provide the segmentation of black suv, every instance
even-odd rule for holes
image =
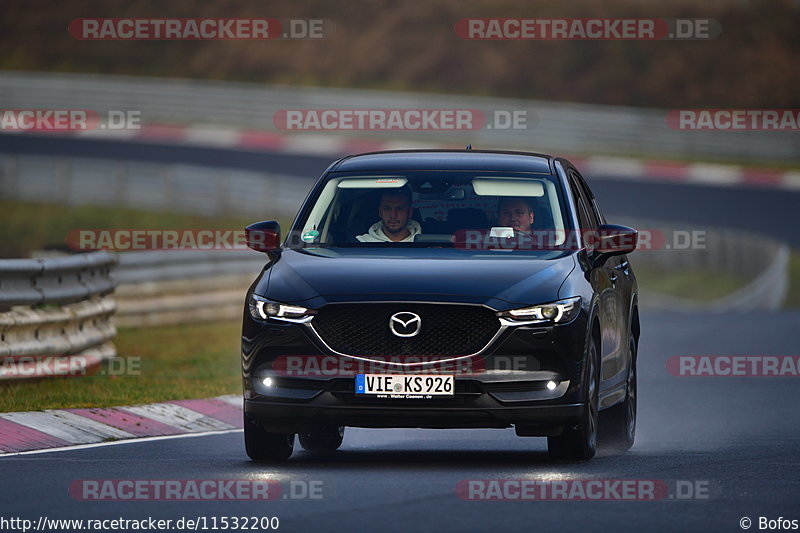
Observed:
[[[241,335],[246,453],[256,461],[282,460],[291,456],[296,434],[305,450],[332,451],[340,446],[346,426],[377,428],[514,428],[519,436],[547,436],[549,453],[555,458],[581,460],[595,455],[598,432],[615,448],[626,451],[634,442],[636,409],[636,356],[640,328],[635,277],[626,255],[636,249],[637,230],[607,224],[586,182],[568,160],[540,154],[496,151],[422,150],[372,153],[345,157],[332,164],[315,185],[282,243],[278,222],[259,222],[245,228],[249,247],[267,253],[269,261],[248,292]]]

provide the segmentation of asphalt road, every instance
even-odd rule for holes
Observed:
[[[800,519],[800,416],[797,378],[675,377],[665,370],[665,360],[672,355],[795,355],[800,353],[800,339],[796,334],[800,313],[723,314],[710,316],[646,311],[641,318],[643,331],[639,356],[640,403],[637,441],[632,451],[619,455],[603,453],[586,463],[554,463],[547,457],[545,439],[516,437],[512,430],[380,430],[348,429],[342,449],[328,459],[299,450],[285,466],[267,467],[250,463],[244,453],[241,432],[0,458],[0,517],[102,519],[160,517],[166,519],[235,516],[278,516],[282,532],[534,531],[741,531],[739,520],[747,515],[758,530],[758,517]],[[71,482],[83,479],[219,479],[277,479],[287,493],[291,482],[322,483],[322,499],[280,500],[264,502],[78,502],[67,493]],[[685,500],[673,497],[658,501],[465,501],[456,496],[455,485],[465,479],[617,479],[664,480],[672,488],[679,479],[708,492],[708,498]]]
[[[797,209],[800,204],[800,192],[764,187],[723,187],[651,182],[644,180],[616,180],[609,176],[590,176],[588,178],[602,209],[607,213],[623,213],[630,217],[686,223],[686,230],[719,226],[756,231],[784,241],[794,247],[800,247],[800,234],[797,230]],[[287,154],[272,152],[193,147],[54,136],[39,136],[0,134],[0,152],[59,155],[188,164],[270,172],[307,178],[309,189],[314,181],[335,159],[331,156]]]

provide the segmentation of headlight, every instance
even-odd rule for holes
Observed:
[[[499,312],[497,314],[502,324],[508,326],[532,325],[536,324],[545,325],[564,323],[568,322],[575,318],[580,310],[581,297],[575,297],[555,302],[517,309]]]
[[[249,303],[250,314],[255,319],[259,320],[274,319],[288,322],[303,323],[310,321],[317,312],[300,306],[290,305],[272,301],[256,295],[251,295]]]

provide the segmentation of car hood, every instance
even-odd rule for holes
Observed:
[[[413,255],[395,253],[391,250],[321,249],[311,251],[288,249],[266,271],[254,289],[255,293],[273,300],[316,308],[331,302],[388,300],[395,301],[428,301],[459,302],[483,304],[498,310],[557,300],[559,289],[567,276],[575,267],[574,254],[548,259],[531,257],[525,258],[464,257],[444,250],[415,250]]]

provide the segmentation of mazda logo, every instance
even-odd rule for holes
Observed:
[[[412,337],[417,335],[421,328],[421,317],[415,313],[409,312],[399,312],[392,315],[389,322],[389,328],[394,335],[400,337]]]

